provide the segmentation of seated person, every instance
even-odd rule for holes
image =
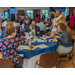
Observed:
[[[67,53],[71,52],[71,51],[73,47],[73,46],[70,34],[66,31],[66,27],[65,27],[64,23],[60,23],[59,25],[58,23],[58,32],[62,33],[61,34],[60,36],[57,36],[54,38],[59,39],[60,43],[60,44],[57,49],[57,52],[63,54],[67,54]],[[63,56],[64,56],[65,55],[63,55]]]
[[[14,26],[13,23],[14,22],[8,22],[5,28],[6,31],[6,28],[9,26]],[[1,34],[0,39],[4,38],[5,31],[3,31]],[[18,34],[16,33],[15,37],[18,37]]]
[[[13,22],[14,26],[15,27],[20,27],[19,19],[16,19],[14,23]]]
[[[46,31],[46,25],[43,23],[45,22],[44,19],[41,19],[41,22],[36,24],[36,25],[40,27],[40,31]]]
[[[2,27],[6,27],[7,21],[7,20],[6,18],[2,24]]]
[[[27,42],[31,40],[30,39],[24,40],[24,37],[19,38],[15,37],[17,38],[14,38],[16,34],[16,28],[12,26],[8,26],[6,29],[4,37],[6,38],[2,38],[0,41],[0,54],[3,54],[3,58],[8,59],[10,59],[12,61],[15,68],[19,68],[22,67],[23,61],[23,57],[19,57],[19,55],[17,53],[18,47],[20,44],[24,44],[29,43]]]
[[[34,21],[32,21],[31,25],[26,26],[25,32],[31,33],[29,32],[34,32],[34,33],[36,36],[40,36],[41,35],[40,32],[40,27],[36,26],[36,22]]]
[[[29,26],[29,19],[26,20],[25,18],[22,25],[22,30],[23,32],[28,24]]]

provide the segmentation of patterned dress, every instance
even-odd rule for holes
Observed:
[[[3,58],[12,60],[14,66],[14,64],[19,64],[20,60],[19,62],[19,55],[17,53],[18,47],[20,44],[24,44],[25,42],[24,37],[19,38],[17,37],[15,38],[11,38],[7,39],[9,38],[4,38],[0,40],[0,52],[4,53],[3,54]]]

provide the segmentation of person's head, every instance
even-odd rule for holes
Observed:
[[[54,19],[55,17],[53,13],[50,15],[51,19]]]
[[[59,11],[58,9],[56,12],[56,17],[58,17],[61,13],[60,9]]]
[[[35,16],[38,17],[38,15]]]
[[[16,19],[15,22],[18,23],[19,23],[19,19]]]
[[[58,26],[58,32],[62,32],[66,30],[66,27],[64,23],[59,23]]]
[[[11,20],[10,16],[8,19]]]
[[[9,26],[14,26],[13,22],[8,22],[6,25],[5,29]]]
[[[13,26],[8,26],[5,31],[5,33],[4,37],[12,36],[10,37],[14,38],[16,34],[16,28]]]
[[[32,21],[31,26],[32,29],[34,29],[36,25],[36,22],[34,21]]]
[[[46,21],[43,19],[41,19],[40,22],[44,23]]]
[[[73,16],[73,13],[70,15]]]
[[[6,18],[4,21],[8,21]]]
[[[24,24],[26,21],[26,19],[24,19],[23,22]]]
[[[30,23],[29,22],[29,19],[26,19],[26,24]]]

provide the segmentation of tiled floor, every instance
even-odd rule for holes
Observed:
[[[67,57],[61,59],[67,60],[69,61],[67,62],[69,63],[65,62],[61,62],[60,64],[60,68],[73,68],[72,61],[73,60],[69,60],[68,59],[68,55]],[[75,63],[75,43],[74,41],[74,45],[73,54],[74,54],[73,59],[74,65]],[[75,31],[73,29],[72,32],[74,35]],[[73,39],[75,39],[75,35],[72,36]],[[2,58],[2,55],[0,55],[0,58]]]

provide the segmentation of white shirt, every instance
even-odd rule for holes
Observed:
[[[6,27],[7,21],[5,21],[2,23],[2,27]]]
[[[54,27],[54,25],[58,25],[59,22],[58,22],[60,18],[62,18],[63,15],[62,15],[58,16],[58,17],[53,19],[53,27],[52,32],[57,31],[57,28]]]
[[[33,29],[31,28],[31,24],[29,28],[32,29],[30,30],[34,32],[35,35],[35,28]]]
[[[41,22],[36,24],[36,25],[40,27],[40,31],[46,31],[46,25]]]
[[[20,25],[20,23],[14,23],[14,27],[19,27]]]

